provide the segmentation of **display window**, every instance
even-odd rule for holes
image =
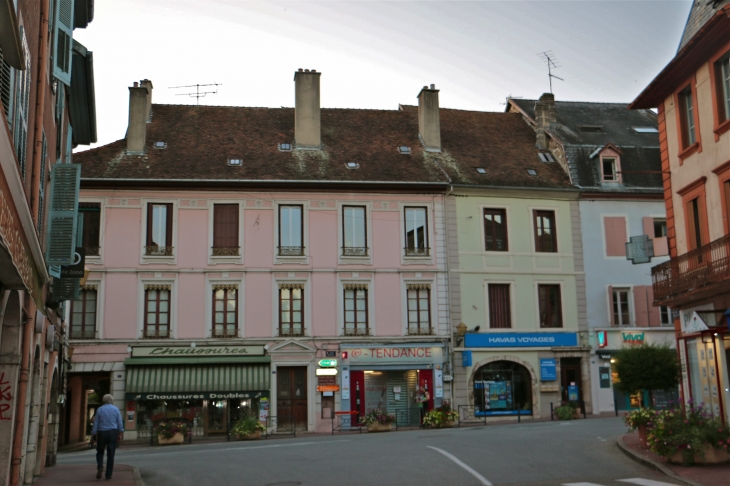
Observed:
[[[532,415],[532,390],[530,374],[525,367],[517,363],[509,361],[497,361],[480,367],[474,374],[474,403],[477,415],[515,415],[519,414]]]

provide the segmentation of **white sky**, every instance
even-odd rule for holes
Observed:
[[[175,95],[192,89],[168,89],[180,85],[222,83],[217,94],[201,98],[201,104],[241,106],[290,107],[294,104],[293,72],[298,68],[320,70],[322,107],[397,109],[398,103],[415,104],[420,87],[433,83],[440,89],[441,107],[502,112],[506,96],[533,98],[548,90],[547,67],[536,54],[551,49],[561,66],[554,73],[565,80],[552,82],[557,100],[631,102],[675,54],[692,1],[471,1],[411,2],[341,1],[291,2],[218,0],[96,0],[94,20],[85,30],[76,29],[73,37],[94,53],[96,108],[99,145],[120,139],[125,135],[128,113],[128,85],[146,77],[154,82],[153,103],[195,104],[195,98]]]

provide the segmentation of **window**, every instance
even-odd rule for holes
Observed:
[[[343,206],[342,210],[343,224],[343,239],[342,256],[358,256],[363,257],[368,255],[367,235],[366,210],[365,206]]]
[[[660,306],[660,320],[661,326],[673,326],[672,320],[671,317],[671,310],[666,306]]]
[[[509,284],[488,284],[489,314],[489,328],[511,328],[510,286]]]
[[[213,285],[213,313],[212,336],[221,338],[238,337],[238,298],[237,286],[233,285]]]
[[[554,284],[542,284],[538,286],[539,312],[540,328],[558,328],[562,327],[562,320],[561,297],[560,285]]]
[[[348,336],[365,336],[369,334],[368,319],[368,291],[366,285],[345,285],[344,290],[344,334]]]
[[[715,63],[715,73],[717,96],[718,121],[720,124],[729,119],[730,119],[730,56],[726,56]]]
[[[602,180],[605,182],[617,182],[619,181],[617,169],[617,161],[615,157],[601,157],[602,175]]]
[[[697,197],[687,202],[685,215],[688,232],[688,249],[693,250],[702,246],[703,244],[703,233],[702,228],[703,218],[700,197]]]
[[[657,133],[659,132],[658,127],[644,126],[635,126],[637,127],[632,127],[635,132],[641,134],[652,134]]]
[[[666,219],[653,219],[654,234],[654,238],[659,238],[667,236],[667,226]]]
[[[626,288],[612,288],[612,325],[617,326],[631,326],[629,297],[630,295],[630,289]]]
[[[172,256],[173,252],[172,243],[172,221],[173,205],[170,203],[149,203],[147,207],[148,208],[147,221],[147,242],[145,254],[149,256]]]
[[[26,64],[26,69],[22,71],[17,70],[13,70],[16,76],[15,83],[15,98],[14,102],[15,120],[13,121],[14,141],[15,150],[20,168],[21,175],[25,178],[25,172],[27,155],[28,135],[29,106],[31,87],[31,58],[23,25],[20,29],[22,43],[22,47],[24,52]]]
[[[282,151],[288,152],[292,151],[292,144],[290,143],[279,143],[278,146],[279,150]]]
[[[555,225],[555,211],[534,210],[535,252],[557,252],[557,241]]]
[[[241,166],[242,164],[242,159],[233,158],[229,158],[227,162],[229,166]]]
[[[279,256],[304,256],[303,235],[303,205],[279,205]]]
[[[406,155],[410,155],[411,153],[411,148],[407,146],[399,146],[398,148],[398,152],[401,154]]]
[[[530,372],[523,365],[510,361],[494,361],[475,370],[473,383],[475,415],[481,416],[513,414],[530,415],[533,409],[532,394],[533,386]]]
[[[85,256],[100,256],[100,203],[89,203],[79,202],[79,222],[82,226],[80,231],[81,235],[81,245],[85,250]]]
[[[303,318],[303,291],[304,293],[303,285],[282,285],[279,290],[279,336],[304,336]]]
[[[170,287],[165,285],[148,285],[145,289],[144,338],[170,338]]]
[[[212,256],[239,256],[240,252],[239,241],[239,204],[214,204],[213,213],[213,241]]]
[[[482,167],[477,167],[476,170],[479,174],[486,174],[486,169]]]
[[[486,208],[483,210],[484,214],[485,248],[486,251],[508,251],[508,240],[506,214],[506,209],[496,209]]]
[[[427,335],[431,334],[430,316],[430,287],[421,285],[409,285],[407,291],[408,327],[408,335]]]
[[[694,103],[691,86],[689,86],[679,93],[678,97],[679,105],[680,127],[682,144],[685,149],[693,145],[696,141]]]
[[[97,290],[86,289],[80,291],[78,300],[71,301],[70,316],[71,339],[96,339],[96,316]]]
[[[3,55],[1,47],[0,49],[0,99],[9,125],[12,127],[12,100],[14,73],[14,69],[3,61]]]
[[[405,224],[405,234],[406,238],[405,251],[406,256],[429,256],[428,236],[427,215],[427,208],[407,207],[404,208]]]

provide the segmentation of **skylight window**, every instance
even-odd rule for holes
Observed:
[[[292,151],[292,144],[290,143],[279,143],[278,146],[279,150],[287,152]]]
[[[631,128],[637,133],[658,133],[658,129],[657,127],[645,126],[639,126]]]
[[[550,163],[555,162],[555,160],[550,152],[539,152],[538,155],[540,159],[543,163]]]
[[[358,163],[354,162],[348,162],[347,161],[346,166],[348,169],[357,169],[360,167]]]
[[[527,173],[532,176],[536,176],[537,174],[535,170],[531,169],[527,169]]]
[[[577,128],[579,128],[581,132],[596,133],[603,133],[602,126],[592,125],[582,125]]]
[[[486,174],[486,172],[485,168],[479,167],[477,167],[476,170],[479,174]]]
[[[410,155],[411,153],[411,148],[407,146],[399,146],[398,148],[398,152],[401,154],[406,155]]]
[[[167,143],[163,141],[158,141],[154,143],[154,148],[157,149],[164,149],[167,147]]]
[[[228,165],[231,166],[241,166],[242,164],[242,159],[238,159],[233,158],[229,159],[228,160]]]

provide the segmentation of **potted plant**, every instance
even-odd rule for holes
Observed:
[[[558,407],[554,408],[553,413],[558,420],[571,420],[576,417],[576,413],[577,409],[569,402],[562,402]]]
[[[639,436],[640,443],[642,447],[647,448],[647,428],[652,422],[656,415],[654,411],[647,408],[640,408],[625,414],[624,421],[629,428],[633,431],[637,431]]]
[[[730,428],[718,419],[714,418],[708,413],[703,405],[695,407],[690,403],[690,407],[686,408],[656,412],[649,430],[647,441],[649,446],[652,451],[666,458],[670,462],[688,465],[698,463],[711,464],[728,462],[728,449],[730,445]]]
[[[158,441],[159,445],[165,445],[182,444],[185,438],[191,434],[191,432],[187,424],[182,422],[166,421],[168,422],[158,422],[157,427]]]
[[[448,428],[453,427],[455,422],[458,418],[458,414],[452,410],[449,400],[444,400],[441,406],[426,413],[424,417],[423,424],[432,428]]]
[[[395,417],[384,412],[378,409],[372,409],[359,419],[359,423],[367,426],[368,432],[382,432],[391,430],[391,424],[395,421]]]
[[[247,414],[242,417],[232,428],[231,431],[235,436],[237,440],[253,440],[260,439],[261,433],[266,430],[265,426],[261,424],[257,417]]]

